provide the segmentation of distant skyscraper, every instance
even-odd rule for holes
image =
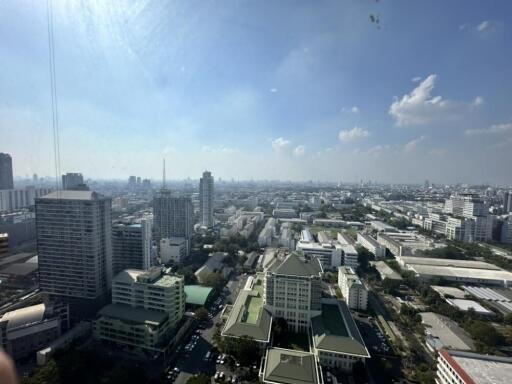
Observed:
[[[214,186],[214,179],[209,171],[205,171],[200,181],[199,190],[200,221],[201,225],[207,227],[213,227],[213,208]]]
[[[151,187],[151,183],[150,179],[143,179],[142,182],[142,187],[146,189],[150,189]]]
[[[111,199],[91,191],[57,191],[36,199],[36,223],[40,289],[47,301],[70,303],[70,317],[75,320],[92,317],[100,306],[107,300],[112,278],[111,209]]]
[[[84,184],[83,175],[80,173],[67,173],[64,175],[62,175],[62,188],[65,190],[86,190],[89,188]]]
[[[144,218],[139,221],[129,224],[115,223],[112,228],[112,262],[113,276],[126,269],[140,269],[145,270],[149,269],[151,262],[152,221],[150,218]]]
[[[504,193],[504,205],[503,203],[505,213],[512,212],[512,191],[508,191]]]
[[[13,178],[12,159],[10,155],[5,153],[0,153],[0,190],[14,189]]]

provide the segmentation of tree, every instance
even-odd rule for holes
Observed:
[[[211,378],[205,374],[199,374],[201,375],[191,377],[187,380],[186,384],[210,384],[211,380]]]
[[[352,370],[353,375],[356,382],[368,382],[367,373],[364,363],[360,361],[356,361],[353,365]]]
[[[273,324],[274,332],[275,334],[279,334],[283,333],[287,331],[288,327],[287,321],[284,318],[280,317],[279,316]]]
[[[208,311],[203,307],[199,307],[195,312],[195,317],[198,322],[202,322],[208,319]]]
[[[386,278],[382,281],[382,286],[385,293],[391,294],[395,294],[397,291],[400,285],[400,280],[397,280]]]
[[[176,271],[177,274],[184,276],[185,284],[189,285],[191,284],[195,284],[197,283],[197,279],[194,273],[194,269],[192,265],[187,265],[189,266],[180,266]]]
[[[365,248],[364,247],[358,246],[357,248],[359,268],[360,271],[364,272],[368,271],[369,267],[369,261],[374,259],[374,255]]]
[[[218,291],[221,291],[222,289],[226,284],[226,280],[220,272],[212,272],[206,276],[203,282],[203,285],[206,286],[211,287]]]
[[[472,321],[465,327],[468,332],[471,336],[473,338],[484,346],[487,347],[495,347],[499,345],[503,342],[503,338],[501,334],[491,325],[485,322],[477,320],[478,321]]]
[[[231,352],[238,362],[243,366],[247,366],[254,361],[259,358],[260,354],[260,349],[258,343],[251,338],[246,336],[239,338],[235,339],[229,338],[227,342],[226,348]]]

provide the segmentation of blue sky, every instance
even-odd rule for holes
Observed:
[[[351,181],[366,179],[389,182],[420,182],[426,178],[437,182],[484,182],[512,185],[511,159],[512,135],[512,3],[508,1],[392,1],[388,0],[320,1],[54,1],[54,25],[62,171],[79,171],[92,178],[124,178],[132,174],[159,179],[162,157],[167,158],[170,178],[198,177],[204,168],[223,178]],[[0,4],[0,151],[13,154],[15,174],[53,175],[51,124],[46,2],[4,0]],[[369,21],[369,14],[379,15],[379,26]]]

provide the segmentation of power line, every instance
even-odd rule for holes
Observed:
[[[56,81],[55,58],[54,36],[53,29],[53,8],[52,0],[47,0],[47,9],[48,31],[48,40],[50,75],[51,104],[52,112],[53,150],[54,148],[54,164],[57,192],[59,193],[61,189],[60,180],[60,152],[59,135],[58,112],[58,105]]]

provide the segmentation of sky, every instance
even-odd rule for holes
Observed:
[[[53,1],[53,21],[62,172],[82,172],[88,179],[126,178],[130,175],[160,179],[162,158],[166,158],[168,179],[197,178],[207,168],[216,178],[343,181],[413,182],[512,184],[512,1],[482,1],[336,0],[300,1],[193,1]],[[15,175],[54,175],[47,12],[46,1],[0,0],[0,151],[12,154]],[[379,20],[372,23],[370,14]]]

